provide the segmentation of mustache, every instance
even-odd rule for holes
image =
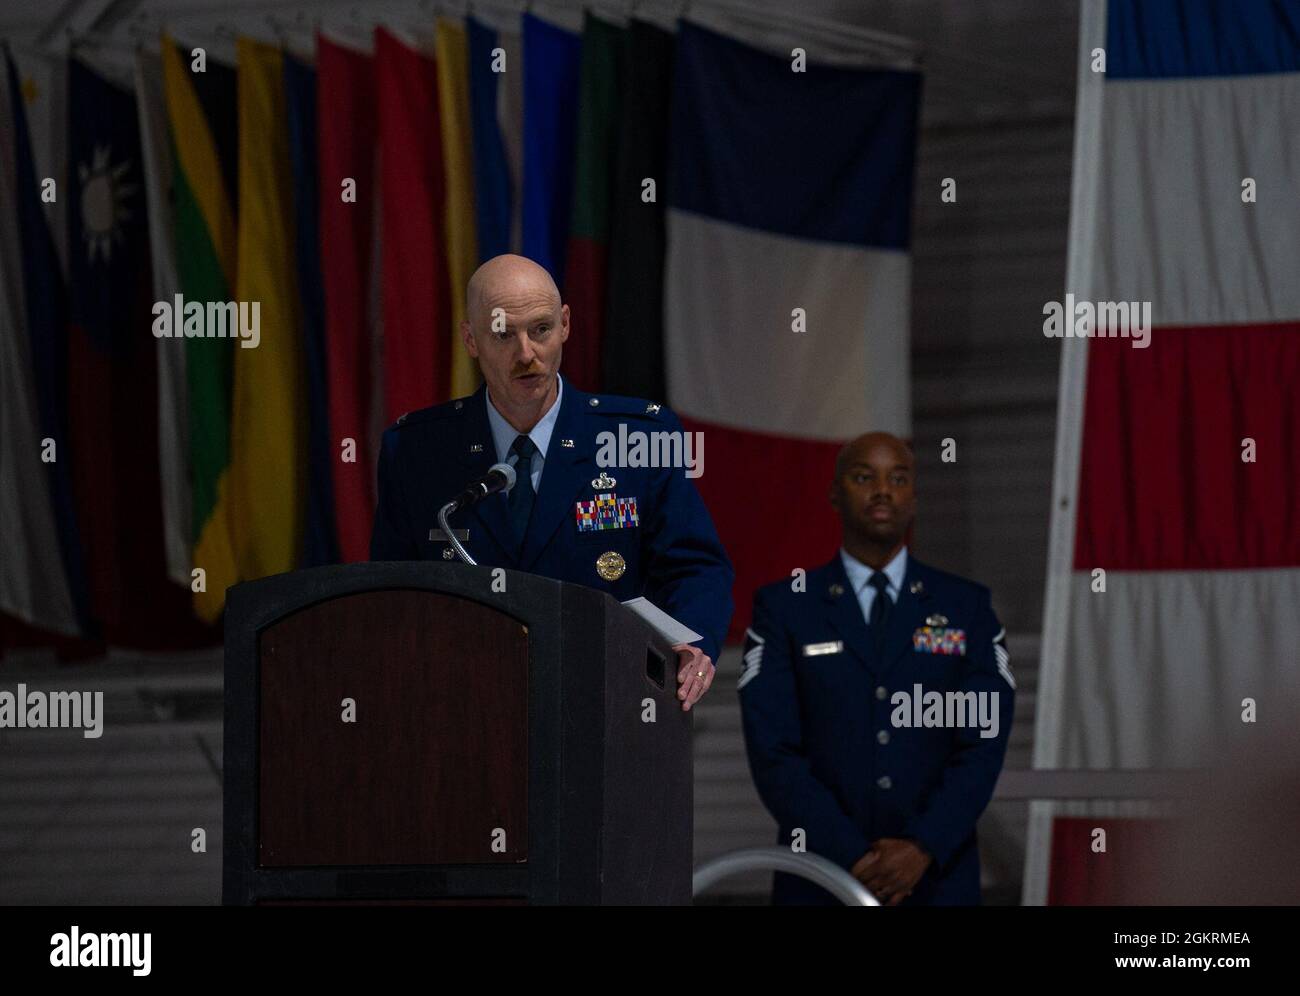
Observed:
[[[525,368],[520,368],[512,371],[511,376],[516,377],[535,374],[540,375],[545,373],[545,367],[541,365],[535,365]]]

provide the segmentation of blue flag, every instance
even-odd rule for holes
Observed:
[[[18,226],[23,247],[22,280],[41,435],[55,442],[54,460],[46,463],[50,496],[59,537],[60,554],[75,610],[84,632],[90,629],[85,578],[70,475],[71,450],[66,412],[67,388],[67,336],[65,292],[60,265],[41,201],[42,188],[36,176],[32,144],[19,78],[12,56],[5,52],[14,126]]]
[[[523,18],[524,78],[524,164],[522,220],[523,226],[523,255],[545,266],[561,289],[571,213],[574,176],[576,131],[582,45],[580,36],[553,25],[528,13]]]
[[[307,504],[302,566],[307,567],[336,563],[341,559],[334,524],[332,460],[336,459],[329,432],[328,376],[325,337],[325,311],[319,246],[316,105],[316,73],[312,67],[286,54],[283,63],[296,230],[296,262],[301,311],[307,389],[308,461]]]

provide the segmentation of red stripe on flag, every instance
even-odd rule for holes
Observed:
[[[436,68],[433,60],[410,48],[382,28],[375,31],[381,169],[385,404],[388,421],[395,421],[402,413],[447,400],[450,387],[450,303],[445,253],[439,233],[446,206]]]
[[[101,624],[118,625],[121,620],[124,578],[131,559],[123,556],[121,539],[127,524],[119,526],[118,519],[131,508],[118,508],[118,473],[125,471],[115,463],[114,415],[118,391],[125,388],[128,395],[154,400],[153,360],[145,357],[146,372],[125,372],[135,383],[116,381],[117,365],[102,344],[94,342],[83,328],[73,324],[68,335],[68,418],[70,439],[71,469],[91,617]],[[121,456],[130,452],[129,446],[149,445],[142,431],[140,439],[123,441]]]
[[[1300,390],[1300,324],[1154,329],[1150,347],[1137,350],[1128,339],[1095,339],[1090,342],[1074,562],[1077,570],[1100,568],[1131,570],[1243,569],[1300,565],[1300,419],[1296,418]],[[1255,463],[1243,461],[1243,442],[1247,437],[1255,441]]]
[[[1168,820],[1154,819],[1080,817],[1057,817],[1053,821],[1047,905],[1128,905],[1152,902],[1151,889],[1156,884],[1149,875],[1167,842],[1172,825]],[[1095,831],[1098,827],[1106,832],[1106,849],[1095,851]]]
[[[375,467],[369,429],[371,402],[371,332],[368,313],[371,264],[377,133],[374,113],[375,87],[372,57],[318,38],[318,124],[320,168],[319,205],[321,264],[326,306],[325,323],[331,453],[336,525],[342,559],[347,562],[367,561],[374,502]],[[346,463],[341,459],[343,439],[354,440],[356,463]],[[342,200],[345,178],[356,182],[356,202]]]
[[[840,543],[840,521],[828,502],[835,461],[841,443],[808,441],[723,427],[681,416],[685,430],[704,432],[704,474],[695,480],[737,574],[732,593],[736,604],[728,639],[739,640],[750,620],[754,589],[777,580],[790,581],[796,567],[809,571],[828,562]]]

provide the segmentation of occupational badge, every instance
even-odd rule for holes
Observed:
[[[596,569],[599,576],[606,581],[616,581],[624,574],[626,567],[625,559],[615,551],[606,551],[599,556],[596,561]]]

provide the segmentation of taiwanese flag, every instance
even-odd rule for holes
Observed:
[[[152,288],[145,189],[135,96],[76,59],[69,60],[69,180],[73,188],[68,199],[70,335],[68,373],[68,408],[72,442],[72,468],[93,615],[107,643],[160,650],[203,643],[205,633],[192,620],[189,590],[168,579],[161,522],[161,492],[158,471],[157,348],[150,333]]]
[[[610,223],[611,185],[621,100],[620,83],[625,31],[588,13],[585,18],[582,39],[579,107],[572,211],[564,276],[564,299],[571,307],[571,334],[564,351],[564,374],[579,390],[596,391],[602,389],[602,348],[606,302],[606,276]],[[639,196],[639,184],[636,192],[618,190],[618,197]]]

